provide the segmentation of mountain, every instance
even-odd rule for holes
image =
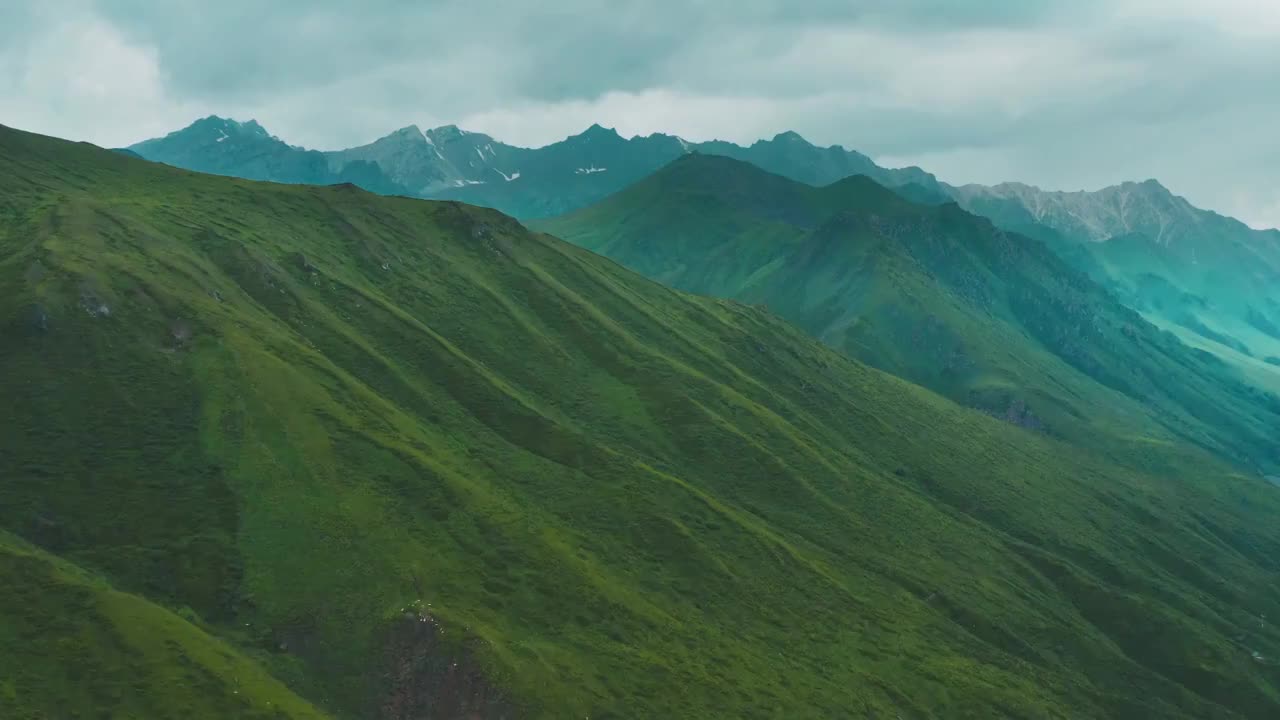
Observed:
[[[330,171],[339,175],[349,164],[362,162],[374,165],[390,180],[406,190],[408,194],[418,195],[459,182],[461,177],[441,154],[433,141],[416,126],[409,126],[367,145],[336,152],[325,153]]]
[[[1196,352],[1151,325],[1034,240],[1002,230],[954,205],[918,205],[860,175],[818,188],[770,174],[750,164],[711,155],[690,155],[604,202],[537,226],[679,289],[767,305],[773,311],[847,354],[947,395],[957,401],[1061,437],[1096,444],[1098,432],[1111,436],[1142,428],[1142,435],[1190,440],[1236,460],[1272,466],[1279,458],[1276,432],[1280,401],[1255,389],[1213,357]]]
[[[388,178],[378,165],[362,157],[333,170],[325,154],[289,145],[269,133],[255,121],[242,122],[209,116],[164,137],[135,144],[125,149],[146,159],[201,172],[277,182],[320,185],[350,182],[382,194],[409,194],[407,189]]]
[[[412,125],[362,147],[323,153],[324,163],[313,152],[290,146],[267,134],[256,122],[243,123],[212,117],[161,139],[142,142],[129,149],[146,158],[194,170],[277,182],[321,184],[349,181],[373,192],[455,200],[497,209],[520,218],[543,218],[569,212],[605,198],[652,173],[684,153],[697,152],[734,157],[803,182],[823,185],[854,174],[865,174],[888,186],[912,185],[916,192],[939,194],[942,187],[933,176],[917,168],[894,170],[881,168],[864,155],[837,146],[818,148],[791,131],[744,147],[722,141],[692,143],[663,133],[625,139],[614,130],[594,125],[582,133],[535,150],[506,145],[485,134],[469,132],[451,125],[424,131]],[[356,173],[351,167],[356,163],[368,163]]]
[[[1212,351],[1238,365],[1263,386],[1280,389],[1280,277],[1280,230],[1257,231],[1234,219],[1199,209],[1153,180],[1138,183],[1126,183],[1094,192],[1048,192],[1028,185],[968,186],[947,189],[963,207],[987,216],[1002,227],[1025,232],[1036,225],[1058,235],[1057,249],[1153,322],[1176,333],[1186,341]]]
[[[0,707],[10,717],[226,714],[229,687],[243,717],[306,717],[310,706],[336,717],[815,717],[1272,718],[1280,711],[1280,632],[1259,618],[1280,614],[1280,498],[1271,484],[1192,447],[1152,438],[1124,462],[965,409],[926,390],[843,357],[758,307],[676,292],[493,211],[452,203],[375,196],[355,188],[265,184],[183,171],[92,147],[0,128],[0,407],[0,529],[0,574]],[[796,208],[764,206],[776,223],[791,222]]]
[[[439,149],[445,159],[455,167],[463,182],[454,182],[452,186],[507,182],[520,178],[519,168],[529,153],[527,149],[503,144],[484,134],[465,131],[453,125],[447,125],[427,131],[427,135]]]
[[[772,140],[760,140],[746,148],[722,141],[696,144],[695,149],[701,153],[731,157],[794,180],[817,186],[829,184],[846,177],[857,175],[867,176],[888,187],[895,187],[914,184],[927,190],[938,190],[940,186],[935,177],[917,167],[890,169],[880,167],[863,154],[836,146],[821,148],[811,144],[797,133],[791,131],[777,134]]]
[[[1048,192],[1022,183],[1006,183],[994,186],[969,185],[949,188],[950,194],[962,206],[992,217],[998,217],[1003,225],[1014,222],[1043,224],[1067,235],[1097,241],[1134,233],[1147,234],[1162,244],[1178,243],[1202,233],[1208,217],[1185,200],[1174,196],[1154,179],[1139,183],[1129,182],[1094,192]]]

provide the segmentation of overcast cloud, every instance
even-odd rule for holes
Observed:
[[[747,142],[792,128],[817,144],[845,144],[890,165],[917,164],[954,183],[1020,180],[1055,189],[1093,189],[1127,179],[1155,177],[1196,203],[1260,226],[1280,226],[1280,6],[1273,0],[583,0],[429,0],[422,2],[323,0],[4,0],[0,5],[0,123],[113,147],[166,133],[209,113],[256,120],[290,143],[325,149],[364,143],[404,125],[457,124],[515,144],[542,145],[601,122],[627,135],[664,131],[696,140],[718,138]]]

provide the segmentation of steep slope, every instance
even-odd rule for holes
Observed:
[[[1152,321],[1238,365],[1265,386],[1280,388],[1280,255],[1280,231],[1255,231],[1239,221],[1196,208],[1152,179],[1142,183],[1126,183],[1094,192],[1047,192],[1027,185],[969,186],[948,189],[962,206],[989,217],[1001,227],[1022,231],[1036,224],[1060,235],[1059,251]]]
[[[453,183],[454,186],[507,182],[518,179],[523,162],[530,151],[524,148],[513,147],[497,141],[485,134],[469,132],[451,124],[429,130],[425,133],[440,151],[443,157],[452,164],[462,181]]]
[[[595,125],[565,140],[535,149],[510,146],[485,135],[449,125],[422,132],[412,125],[362,147],[323,153],[327,164],[321,169],[316,153],[283,144],[252,121],[243,124],[209,117],[167,138],[143,142],[129,148],[143,157],[194,170],[279,182],[322,184],[348,181],[373,192],[455,200],[497,209],[520,218],[545,218],[585,207],[645,177],[681,155],[692,151],[738,158],[790,178],[812,184],[826,184],[854,174],[865,174],[888,186],[909,186],[911,192],[936,197],[944,191],[934,177],[918,168],[884,169],[860,153],[837,146],[818,148],[791,131],[746,147],[723,141],[692,143],[664,133],[624,139],[614,130]]]
[[[256,663],[186,620],[140,598],[113,590],[104,582],[1,531],[0,535],[0,638],[0,716],[7,718],[121,717],[172,718],[207,717],[270,718],[323,718],[322,714],[288,690]]]
[[[1089,444],[1135,432],[1191,440],[1237,460],[1273,465],[1277,461],[1276,426],[1280,404],[1242,382],[1236,375],[1158,331],[1033,240],[1001,231],[953,205],[917,205],[863,177],[853,177],[823,188],[813,188],[726,158],[690,156],[601,204],[539,226],[680,289],[762,303],[829,344],[874,365],[1011,420]]]
[[[0,129],[0,442],[0,526],[157,604],[177,609],[257,658],[291,688],[340,717],[561,717],[1270,718],[1280,712],[1280,632],[1258,618],[1280,614],[1280,501],[1273,486],[1186,447],[1152,440],[1142,461],[1125,466],[972,412],[911,384],[850,361],[758,308],[675,292],[487,209],[371,195],[354,188],[272,185],[189,173],[81,145]],[[0,582],[0,607],[31,606],[56,590]],[[54,646],[46,661],[76,677],[96,667],[72,647]],[[56,690],[5,673],[0,695],[49,697]]]

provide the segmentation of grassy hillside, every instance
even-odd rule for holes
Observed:
[[[1151,325],[1039,242],[1003,231],[953,205],[918,205],[864,178],[854,177],[816,189],[725,158],[694,155],[676,162],[654,176],[586,210],[538,226],[608,256],[644,274],[681,289],[762,304],[847,354],[936,390],[960,402],[1095,449],[1102,443],[1122,454],[1153,439],[1190,441],[1241,462],[1273,468],[1278,459],[1280,404],[1214,358],[1194,351]]]
[[[271,718],[319,718],[326,717],[286,689],[280,682],[226,643],[213,638],[194,624],[141,598],[111,589],[105,582],[0,531],[0,640],[6,652],[0,654],[0,716],[17,720],[80,717],[115,717],[178,718],[201,717]]]
[[[6,540],[8,573],[67,574],[69,562],[110,581],[0,582],[0,632],[17,627],[28,662],[0,662],[0,697],[35,718],[59,713],[58,675],[137,677],[139,696],[223,714],[226,686],[251,672],[207,658],[208,682],[170,685],[173,663],[103,636],[109,630],[154,642],[163,626],[190,658],[225,646],[335,717],[704,718],[1272,718],[1280,711],[1280,633],[1261,616],[1280,617],[1280,503],[1272,486],[1189,448],[1153,436],[1127,467],[988,417],[842,356],[759,308],[679,293],[486,209],[371,195],[353,188],[272,185],[189,173],[85,146],[0,128],[0,526],[42,550]],[[150,612],[73,613],[65,588],[82,586]],[[93,708],[122,718],[143,713],[123,698]],[[258,697],[283,697],[264,679]]]

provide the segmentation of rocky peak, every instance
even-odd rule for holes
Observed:
[[[416,125],[410,125],[394,131],[375,142],[382,143],[406,144],[415,145],[432,144],[431,138],[427,135]]]
[[[588,128],[573,139],[594,140],[598,139],[603,140],[622,139],[614,128],[605,128],[597,123],[594,123]]]
[[[773,138],[773,142],[779,142],[795,144],[811,144],[795,131],[789,131],[780,132]]]
[[[449,124],[427,131],[426,136],[438,144],[445,144],[456,141],[470,134],[468,131],[464,130],[453,124]]]

